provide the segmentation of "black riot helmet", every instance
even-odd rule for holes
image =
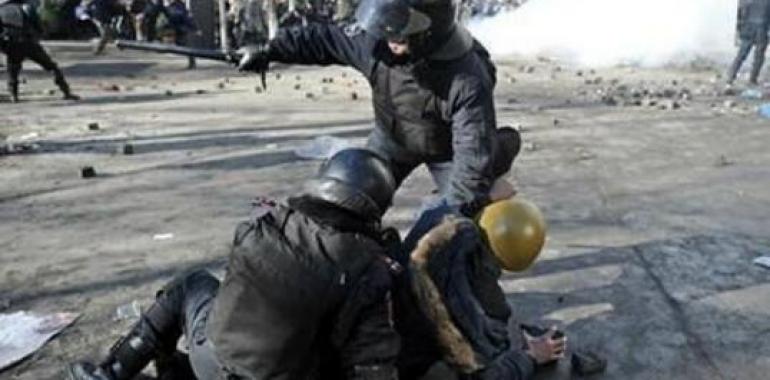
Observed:
[[[363,0],[357,9],[356,14],[358,24],[369,34],[378,39],[408,42],[411,55],[418,59],[428,57],[443,59],[450,59],[461,55],[472,47],[473,38],[467,30],[456,23],[457,15],[456,1],[450,0]]]
[[[404,41],[416,34],[425,32],[431,27],[431,20],[429,16],[417,10],[411,6],[409,0],[363,0],[359,5],[355,14],[358,24],[369,34],[378,39],[387,40]]]
[[[386,163],[378,156],[369,150],[353,148],[341,150],[323,163],[316,177],[308,182],[307,191],[310,195],[329,202],[354,213],[367,220],[379,220],[389,207],[396,189],[396,182]]]

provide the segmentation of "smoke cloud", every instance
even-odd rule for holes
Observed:
[[[530,0],[516,10],[490,17],[469,20],[469,26],[474,35],[496,56],[516,54],[528,56],[547,56],[589,66],[605,66],[621,64],[631,64],[643,66],[655,66],[686,63],[698,59],[712,60],[720,63],[728,61],[734,52],[737,0]]]

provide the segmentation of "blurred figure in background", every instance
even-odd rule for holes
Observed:
[[[98,55],[103,53],[107,44],[115,39],[118,32],[118,27],[121,22],[129,18],[127,9],[117,0],[83,0],[80,7],[81,18],[89,18],[95,26],[99,35],[99,39],[94,49],[94,54]]]
[[[189,42],[189,34],[199,32],[195,22],[184,1],[180,0],[171,0],[163,7],[162,11],[166,18],[166,22],[163,26],[164,34],[174,45],[187,46]],[[196,65],[195,57],[188,57],[188,69],[194,69]]]
[[[29,59],[41,66],[45,70],[52,73],[56,84],[62,92],[65,100],[79,100],[78,96],[72,93],[63,73],[40,44],[39,40],[43,30],[35,8],[30,2],[23,0],[0,0],[0,51],[6,55],[7,62],[8,86],[11,101],[16,103],[19,99],[19,75],[21,71],[23,60]]]
[[[739,49],[736,57],[728,73],[728,84],[732,84],[735,80],[740,69],[743,63],[748,56],[753,46],[754,49],[754,60],[749,81],[753,85],[757,85],[760,73],[763,65],[768,44],[768,33],[770,29],[770,0],[740,0],[739,5],[737,23],[737,30],[740,41]]]

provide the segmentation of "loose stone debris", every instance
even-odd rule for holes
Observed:
[[[135,151],[133,144],[129,143],[125,143],[122,147],[122,153],[125,155],[132,155],[136,152]]]
[[[92,178],[96,177],[96,172],[93,166],[86,166],[82,168],[81,169],[81,177],[85,179]]]

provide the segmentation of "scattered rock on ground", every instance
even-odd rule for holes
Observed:
[[[119,85],[115,84],[107,84],[101,86],[102,90],[106,91],[115,92],[119,92],[120,90],[120,89]]]
[[[96,172],[93,166],[85,166],[81,168],[81,177],[85,179],[90,178],[92,178],[96,176]]]
[[[735,164],[735,162],[730,160],[724,155],[720,155],[716,161],[715,164],[716,167],[723,167],[730,166]]]

